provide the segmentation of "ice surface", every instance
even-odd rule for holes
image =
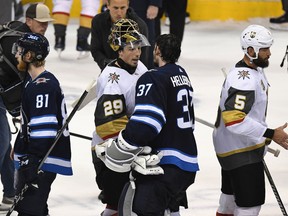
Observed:
[[[225,22],[216,21],[206,22],[192,22],[185,27],[185,33],[182,48],[182,54],[178,64],[183,66],[189,74],[195,93],[195,113],[197,117],[213,123],[215,120],[220,91],[224,78],[221,68],[228,69],[244,56],[240,48],[239,36],[242,30],[250,24],[261,24],[268,27],[268,19],[254,19],[246,22],[229,21]],[[72,136],[72,158],[74,173],[73,177],[58,176],[53,185],[49,200],[50,216],[99,216],[105,207],[97,198],[99,191],[95,182],[95,174],[91,160],[90,141]],[[196,177],[196,182],[187,190],[189,205],[189,209],[181,209],[181,216],[214,216],[218,205],[218,199],[220,192],[220,168],[214,152],[212,141],[212,129],[197,122],[195,133],[198,145],[200,170]],[[59,60],[57,53],[53,50],[54,42],[54,27],[50,25],[46,34],[51,44],[51,52],[47,59],[46,68],[57,76],[61,83],[65,94],[69,113],[71,109],[71,105],[74,100],[79,97],[93,78],[97,77],[100,71],[90,54],[87,59],[77,60],[76,41],[76,30],[78,26],[77,21],[72,20],[67,28],[66,47]],[[267,121],[271,128],[278,127],[288,120],[288,85],[287,60],[283,68],[279,67],[286,49],[288,31],[272,31],[275,41],[271,49],[272,55],[270,59],[270,65],[266,70],[266,74],[270,83],[269,101]],[[277,159],[268,152],[266,156],[266,162],[285,206],[288,207],[287,183],[288,177],[288,152],[273,142],[269,147],[281,149],[281,153]],[[69,126],[71,132],[91,136],[94,126],[93,119],[95,100],[80,111],[76,113]],[[281,212],[268,181],[266,181],[266,203],[262,208],[260,216],[281,216]],[[166,34],[170,29],[163,25],[161,30]]]

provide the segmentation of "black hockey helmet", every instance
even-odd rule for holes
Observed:
[[[20,37],[16,43],[16,48],[14,45],[14,52],[17,51],[17,47],[21,47],[23,49],[21,54],[22,56],[26,54],[29,51],[31,51],[35,53],[35,60],[38,61],[42,61],[46,58],[49,53],[50,49],[49,43],[46,37],[40,34],[36,33],[25,33],[21,38]]]
[[[143,47],[144,46],[150,46],[150,44],[147,39],[144,35],[140,33],[138,24],[134,21],[130,19],[120,19],[114,23],[111,29],[111,32],[108,38],[108,42],[113,50],[117,52],[120,48],[124,48],[127,45],[131,45],[132,47],[136,45]]]

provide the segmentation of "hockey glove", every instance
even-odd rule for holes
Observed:
[[[38,176],[39,178],[38,171],[38,167],[40,160],[38,157],[31,155],[24,155],[26,156],[19,157],[20,168],[19,169],[19,174],[21,171],[23,178],[24,176],[24,182],[30,186],[31,186],[36,189],[38,188]]]
[[[113,170],[113,171],[122,173],[123,172],[127,172],[131,170],[131,167],[132,163],[138,154],[148,154],[151,152],[151,148],[147,146],[141,147],[133,146],[128,143],[123,139],[122,134],[122,130],[119,134],[119,135],[117,140],[110,139],[98,145],[97,144],[95,149],[97,157],[101,159],[109,169]]]
[[[138,155],[132,163],[132,169],[143,175],[155,175],[164,174],[164,170],[159,166],[157,165],[160,161],[163,155],[160,153],[156,154],[148,155]]]

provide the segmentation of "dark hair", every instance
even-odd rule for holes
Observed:
[[[164,61],[168,63],[173,63],[177,62],[181,52],[181,41],[175,35],[171,34],[163,34],[159,36],[156,41],[156,45],[158,46],[161,53],[161,56]]]

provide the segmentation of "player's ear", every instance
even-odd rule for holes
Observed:
[[[256,54],[253,47],[249,47],[247,48],[247,52],[251,57],[255,57],[256,55]]]

